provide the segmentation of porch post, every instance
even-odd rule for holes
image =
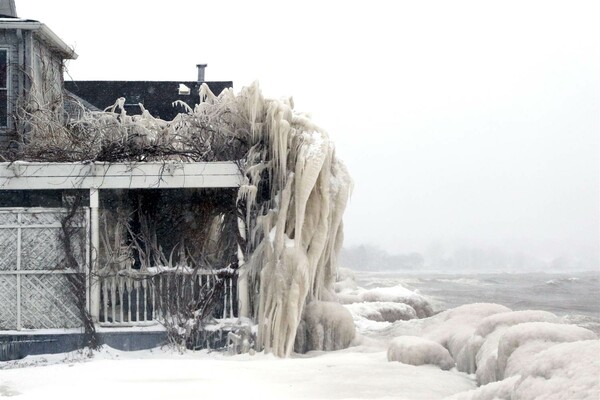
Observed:
[[[89,276],[90,290],[90,297],[89,312],[94,322],[99,322],[100,298],[100,284],[96,273],[98,269],[97,264],[99,253],[99,188],[90,188],[90,206],[91,244],[91,255]]]

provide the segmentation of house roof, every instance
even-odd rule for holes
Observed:
[[[72,93],[65,89],[65,95],[64,102],[63,106],[68,115],[74,118],[81,118],[83,110],[96,111],[101,111],[101,110],[78,96]]]
[[[65,89],[101,110],[114,105],[117,99],[125,97],[125,108],[128,114],[133,115],[141,114],[140,103],[155,117],[165,120],[172,120],[178,113],[185,112],[182,106],[173,106],[174,101],[181,100],[192,108],[199,103],[199,89],[202,83],[206,83],[214,94],[219,95],[224,89],[233,87],[233,83],[229,81],[201,82],[192,81],[64,81]],[[190,94],[180,94],[180,88],[182,84],[190,88]]]

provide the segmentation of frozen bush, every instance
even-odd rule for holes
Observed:
[[[572,325],[564,325],[545,322],[529,322],[509,327],[499,340],[498,349],[497,374],[498,379],[503,379],[506,366],[509,358],[515,350],[526,343],[535,341],[552,342],[570,342],[595,339],[597,338],[595,334],[587,329]]]
[[[381,322],[394,322],[400,320],[408,320],[417,318],[417,315],[415,311],[410,305],[402,303],[382,302],[375,302],[367,303],[366,302],[350,304],[345,306],[353,316],[359,316],[371,320]]]
[[[444,370],[450,370],[454,365],[454,361],[446,349],[438,343],[420,337],[412,336],[402,336],[393,339],[387,352],[388,361],[398,361],[403,363],[417,366],[421,365],[430,364],[438,366]]]
[[[338,303],[332,302],[313,301],[306,306],[300,323],[297,330],[294,349],[296,352],[303,353],[314,350],[332,351],[347,348],[355,337],[356,333],[356,329],[350,312],[343,306]]]

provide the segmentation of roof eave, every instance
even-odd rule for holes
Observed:
[[[51,47],[60,53],[64,59],[77,59],[78,56],[73,49],[69,46],[49,28],[45,24],[35,21],[20,21],[0,21],[0,29],[17,29],[30,30],[35,32],[41,36],[42,40],[46,41]]]
[[[73,48],[69,46],[58,36],[49,28],[45,24],[41,24],[39,31],[38,31],[42,37],[49,41],[57,50],[63,54],[64,59],[71,59],[76,60],[78,57]]]

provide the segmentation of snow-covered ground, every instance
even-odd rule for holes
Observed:
[[[387,362],[385,351],[374,351],[363,346],[342,351],[314,354],[283,359],[264,354],[231,356],[203,351],[180,354],[166,350],[134,352],[120,352],[113,349],[105,349],[90,359],[78,353],[29,358],[13,364],[24,367],[0,370],[0,396],[17,396],[24,399],[61,399],[90,398],[119,399],[123,398],[162,399],[216,399],[229,398],[264,399],[437,399],[476,387],[473,379],[462,373],[445,371],[433,366],[415,366]]]
[[[352,314],[358,333],[351,348],[329,352],[312,352],[283,359],[261,353],[236,355],[205,351],[180,353],[166,348],[137,352],[121,352],[107,347],[89,358],[84,352],[30,357],[16,361],[0,363],[0,396],[17,396],[24,399],[117,398],[169,399],[203,398],[294,399],[479,399],[522,400],[543,399],[600,399],[600,342],[594,332],[568,322],[564,317],[547,311],[513,311],[504,305],[487,303],[462,305],[439,313],[426,295],[399,285],[397,280],[390,280],[384,287],[360,288],[349,272],[336,285],[340,300]]]

